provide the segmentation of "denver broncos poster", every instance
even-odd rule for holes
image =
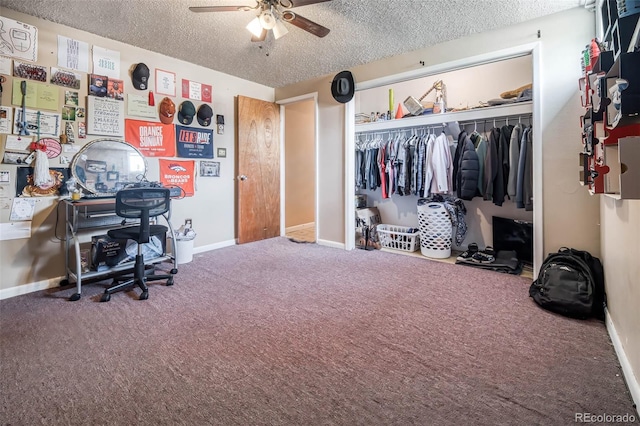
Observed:
[[[191,160],[182,161],[171,159],[159,159],[160,180],[163,186],[168,187],[178,187],[182,188],[184,196],[194,196],[194,185],[195,161]]]

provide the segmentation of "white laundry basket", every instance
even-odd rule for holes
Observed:
[[[431,202],[417,206],[418,212],[418,218],[421,235],[420,240],[421,252],[423,256],[434,258],[447,258],[451,256],[452,233],[452,224],[450,216],[443,203]]]

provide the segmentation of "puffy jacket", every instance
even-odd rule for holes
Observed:
[[[479,174],[479,160],[473,143],[465,131],[462,131],[458,138],[458,144],[455,157],[457,161],[456,182],[456,194],[458,198],[465,200],[472,200],[477,194],[477,189]]]

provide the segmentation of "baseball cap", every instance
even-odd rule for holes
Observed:
[[[165,124],[172,124],[175,114],[175,105],[172,100],[165,96],[161,102],[159,108],[159,117],[161,122]]]
[[[188,125],[192,123],[194,115],[196,114],[196,110],[194,105],[191,101],[183,101],[180,105],[178,112],[178,121],[182,124]]]
[[[200,125],[207,127],[211,124],[211,121],[213,114],[212,108],[208,105],[206,104],[202,104],[199,108],[197,114],[197,119]]]
[[[134,69],[132,73],[132,83],[135,89],[144,90],[148,89],[149,69],[147,65],[143,63],[138,63]]]

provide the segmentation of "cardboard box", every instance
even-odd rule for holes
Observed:
[[[374,226],[381,223],[380,215],[378,209],[374,207],[367,208],[356,209],[356,227],[365,226]]]
[[[99,235],[91,237],[91,269],[95,271],[103,271],[117,265],[128,257],[125,250],[127,240],[120,240],[114,239],[106,235]]]
[[[114,239],[106,235],[92,236],[91,247],[91,269],[95,271],[104,271],[125,262],[131,262],[135,260],[135,256],[137,252],[137,244],[134,240],[124,239]],[[152,240],[148,243],[143,244],[143,254],[146,261],[162,256],[166,251],[166,239],[165,235],[151,236]]]
[[[368,242],[367,244],[376,248],[380,248],[377,230],[377,225],[381,223],[380,215],[378,209],[374,207],[357,209],[356,210],[356,247],[364,247],[366,242],[367,232],[368,234]]]

